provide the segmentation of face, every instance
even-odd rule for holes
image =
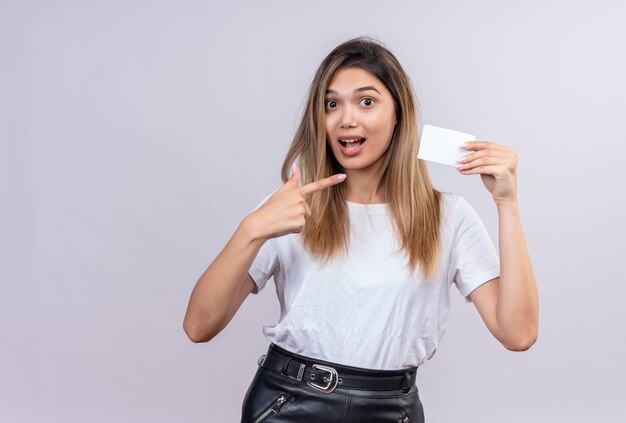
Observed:
[[[327,140],[337,160],[345,170],[373,170],[382,163],[383,155],[389,147],[396,120],[392,95],[377,77],[363,69],[351,67],[341,69],[335,73],[329,83],[325,98],[325,124]],[[340,142],[344,139],[365,139],[364,143],[360,141],[352,143]]]

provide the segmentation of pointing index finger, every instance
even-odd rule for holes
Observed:
[[[324,189],[342,182],[345,180],[346,176],[345,174],[337,174],[329,177],[318,180],[302,186],[300,190],[303,195],[308,195],[314,192]]]

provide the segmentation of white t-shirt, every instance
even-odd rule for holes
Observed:
[[[351,237],[348,257],[342,254],[325,266],[313,259],[303,247],[300,232],[270,239],[263,244],[249,271],[257,286],[252,292],[256,294],[265,286],[268,279],[273,276],[281,309],[278,324],[263,326],[263,333],[269,341],[295,353],[341,364],[367,368],[392,370],[418,366],[432,357],[445,330],[450,307],[450,287],[454,283],[467,302],[472,302],[467,296],[478,286],[500,275],[499,259],[494,245],[480,217],[464,197],[450,193],[441,193],[444,203],[441,229],[442,249],[436,277],[428,282],[409,277],[408,257],[403,251],[393,254],[398,248],[387,212],[387,204],[360,204],[348,202]],[[273,193],[264,197],[254,210],[262,205]]]

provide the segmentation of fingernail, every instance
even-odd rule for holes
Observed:
[[[348,176],[345,174],[338,174],[337,177],[339,180],[343,180]]]
[[[466,143],[461,144],[462,147],[466,147],[469,146],[469,143],[466,142]]]
[[[291,173],[292,175],[294,174],[296,170],[296,166],[295,161],[292,165],[291,169]]]

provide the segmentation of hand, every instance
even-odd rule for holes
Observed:
[[[282,236],[291,233],[301,232],[304,228],[306,221],[312,214],[305,198],[311,194],[342,182],[346,179],[337,177],[343,174],[337,174],[299,187],[301,174],[299,168],[294,165],[294,172],[289,180],[265,202],[249,216],[254,216],[255,223],[261,232],[261,238],[266,239]]]
[[[516,194],[516,172],[518,156],[511,148],[493,143],[488,141],[469,141],[464,149],[473,151],[465,156],[466,160],[464,161],[459,160],[460,165],[456,167],[459,172],[463,174],[480,174],[482,180],[486,188],[488,189],[497,205],[501,205],[509,203],[515,203],[517,199]]]

